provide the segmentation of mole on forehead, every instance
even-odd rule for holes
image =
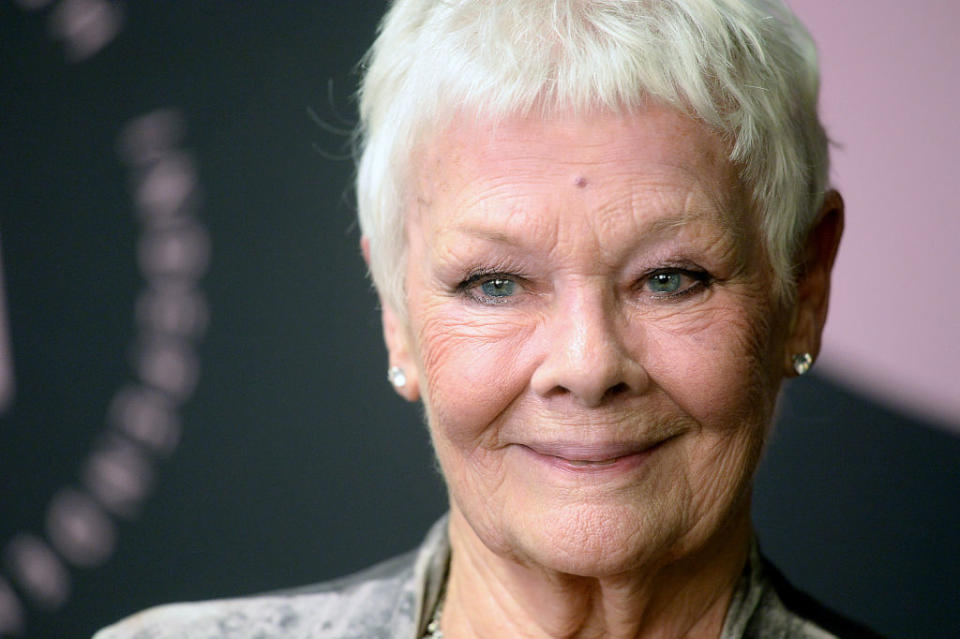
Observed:
[[[587,186],[588,182],[584,176],[579,175],[574,177],[573,184],[579,188],[583,188]]]

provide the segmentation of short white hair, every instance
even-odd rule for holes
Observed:
[[[456,112],[497,119],[540,111],[608,109],[625,112],[656,100],[697,118],[722,134],[760,216],[767,252],[782,295],[792,294],[798,250],[823,200],[828,174],[827,139],[817,114],[819,78],[816,50],[809,33],[780,0],[394,0],[366,57],[360,92],[359,157],[356,185],[360,228],[370,245],[370,271],[376,288],[394,311],[405,315],[404,284],[406,245],[404,207],[415,177],[412,173],[414,154],[430,133],[439,132]]]

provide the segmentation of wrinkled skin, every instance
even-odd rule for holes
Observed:
[[[445,625],[448,636],[512,631],[557,636],[717,633],[749,543],[749,486],[792,353],[817,350],[842,213],[838,198],[828,197],[825,231],[811,233],[807,270],[794,303],[780,301],[760,237],[759,226],[723,141],[705,126],[672,110],[652,107],[639,113],[509,119],[496,125],[465,117],[431,140],[416,159],[417,182],[408,198],[405,314],[384,307],[384,326],[391,362],[405,370],[410,381],[399,393],[425,404],[431,435],[450,493],[453,560]]]

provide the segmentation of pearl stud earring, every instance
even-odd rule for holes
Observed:
[[[813,356],[809,353],[805,352],[796,354],[792,357],[792,362],[794,370],[798,376],[802,376],[809,371],[813,363]]]
[[[387,377],[394,387],[398,389],[402,388],[407,384],[406,376],[403,370],[397,366],[393,366],[388,369]]]

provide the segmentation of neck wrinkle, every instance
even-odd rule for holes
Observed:
[[[706,557],[678,562],[653,571],[651,576],[632,575],[608,579],[599,579],[561,575],[493,554],[476,536],[465,519],[453,508],[450,519],[451,557],[449,579],[441,623],[446,639],[462,639],[468,637],[511,636],[538,639],[669,639],[691,638],[719,639],[724,628],[726,616],[739,584],[752,539],[748,516],[744,525],[730,526],[719,535],[734,542],[719,540],[718,549],[705,548]]]

